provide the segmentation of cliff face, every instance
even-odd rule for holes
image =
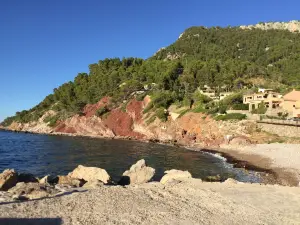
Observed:
[[[253,139],[253,135],[256,131],[256,126],[254,122],[245,121],[235,122],[228,122],[216,121],[209,116],[199,113],[187,113],[181,117],[175,116],[171,113],[166,122],[162,122],[156,118],[150,125],[146,121],[151,115],[143,114],[143,110],[150,101],[149,97],[145,97],[144,101],[138,101],[135,99],[130,100],[127,105],[125,111],[118,108],[111,109],[109,113],[101,117],[95,115],[96,111],[101,107],[109,105],[109,98],[104,98],[94,105],[87,105],[84,110],[85,116],[76,115],[64,121],[59,121],[53,128],[49,127],[47,123],[43,122],[43,118],[50,114],[54,114],[54,112],[47,112],[39,121],[25,124],[12,123],[9,129],[13,130],[24,131],[39,133],[44,133],[65,134],[97,137],[118,138],[131,138],[139,140],[153,140],[176,143],[185,145],[218,146],[227,141],[223,138],[227,135],[240,138],[244,142]]]
[[[241,26],[239,27],[242,29],[256,29],[269,30],[273,29],[280,30],[287,30],[291,32],[300,32],[300,21],[292,20],[294,21],[286,22],[276,22],[260,23],[255,25]]]

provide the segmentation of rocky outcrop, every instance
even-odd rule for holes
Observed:
[[[3,173],[0,174],[0,191],[6,191],[12,187],[15,186],[18,181],[18,174],[12,169],[6,169],[8,170],[4,170]]]
[[[293,21],[287,22],[274,22],[260,23],[255,25],[241,26],[239,27],[242,29],[256,29],[269,30],[273,29],[280,30],[287,30],[291,32],[300,32],[300,21],[294,20]]]
[[[69,173],[69,177],[77,179],[82,179],[88,182],[91,181],[97,180],[101,181],[106,184],[110,182],[110,177],[108,173],[103,169],[95,167],[87,167],[80,165],[75,169],[74,168],[73,172]]]
[[[149,119],[153,117],[153,112],[143,113],[144,108],[151,102],[150,96],[146,96],[143,101],[139,101],[133,98],[126,103],[126,109],[119,107],[113,108],[109,104],[109,98],[105,97],[95,104],[91,105],[87,105],[84,109],[83,115],[75,115],[63,121],[58,122],[54,128],[40,129],[41,127],[48,126],[42,121],[24,124],[13,123],[10,128],[22,131],[37,131],[37,133],[46,133],[76,135],[96,137],[119,138],[143,140],[155,140],[166,143],[175,143],[183,145],[205,147],[218,147],[224,143],[229,144],[229,141],[224,139],[225,135],[242,136],[253,139],[252,134],[258,130],[255,122],[247,121],[232,122],[228,121],[216,121],[208,115],[201,113],[197,113],[189,112],[180,117],[178,113],[172,112],[172,107],[168,108],[170,116],[166,122],[162,122],[157,118],[150,122]],[[108,107],[110,111],[105,116],[99,117],[95,115],[98,108],[104,106]],[[260,143],[261,137],[259,137],[256,142]]]
[[[148,182],[151,180],[155,173],[155,169],[151,168],[152,167],[147,167],[144,159],[143,159],[141,160],[140,160],[135,164],[130,167],[130,169],[124,172],[122,177],[120,181],[119,180],[119,184],[123,185],[136,184],[140,184]]]
[[[184,171],[172,169],[173,170],[165,171],[166,176],[165,174],[160,181],[160,183],[165,184],[166,184],[174,180],[179,180],[192,178],[192,176],[188,171]]]

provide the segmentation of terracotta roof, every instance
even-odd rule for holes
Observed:
[[[285,95],[284,95],[283,99],[285,100],[294,101],[299,101],[300,99],[300,91],[292,90],[294,91],[292,91],[289,93]]]

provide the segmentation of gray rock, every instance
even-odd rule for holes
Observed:
[[[140,184],[149,182],[151,180],[155,173],[155,169],[151,168],[152,167],[147,167],[144,159],[140,160],[136,163],[137,164],[132,165],[130,169],[124,172],[122,177],[120,181],[119,180],[119,184],[123,185],[134,184]]]

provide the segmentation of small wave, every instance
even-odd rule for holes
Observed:
[[[205,152],[205,153],[215,157],[216,158],[220,159],[225,162],[228,160],[219,153],[215,153]]]

